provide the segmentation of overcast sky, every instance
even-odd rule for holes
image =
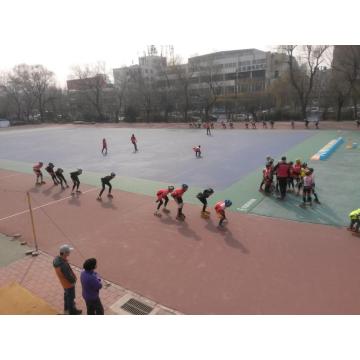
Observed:
[[[137,62],[137,58],[146,50],[148,45],[173,45],[175,52],[186,60],[189,56],[217,51],[247,48],[257,48],[270,51],[277,44],[305,42],[322,44],[326,42],[339,43],[343,35],[331,27],[324,33],[331,34],[330,39],[324,37],[318,22],[316,23],[306,7],[307,0],[303,0],[295,15],[288,16],[284,11],[289,8],[289,1],[277,0],[263,2],[259,1],[247,4],[239,0],[206,1],[192,0],[171,1],[159,0],[138,1],[120,0],[1,0],[0,43],[0,71],[8,70],[18,63],[41,64],[55,72],[60,83],[64,84],[71,71],[71,66],[78,64],[89,64],[104,60],[108,69]],[[310,1],[312,11],[323,11],[323,3]],[[299,20],[303,27],[296,25]]]

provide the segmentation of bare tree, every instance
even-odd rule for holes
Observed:
[[[104,109],[104,90],[106,87],[108,82],[106,73],[105,64],[101,63],[98,63],[94,65],[77,66],[73,67],[73,77],[79,80],[78,85],[78,95],[74,101],[80,101],[84,100],[96,111],[98,120],[103,121],[105,120]],[[85,104],[78,104],[83,110]]]
[[[287,55],[287,61],[289,68],[290,81],[296,92],[301,108],[302,115],[305,120],[306,117],[306,113],[313,88],[316,75],[320,67],[324,60],[326,51],[329,49],[329,45],[307,45],[303,46],[293,45],[282,45],[279,49]],[[296,59],[297,56],[298,62]]]

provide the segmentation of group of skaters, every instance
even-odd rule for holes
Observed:
[[[313,168],[308,167],[307,163],[303,162],[298,158],[295,162],[291,161],[289,163],[284,155],[276,165],[272,156],[266,156],[266,164],[262,172],[262,181],[258,190],[266,195],[272,195],[274,192],[279,194],[277,198],[280,200],[285,200],[287,192],[295,193],[298,197],[302,191],[302,202],[300,206],[305,208],[308,205],[312,206],[312,195],[314,196],[314,200],[317,204],[321,204],[315,189],[315,176]]]
[[[101,152],[105,157],[108,153],[108,147],[106,138],[103,138],[102,143],[102,148]],[[132,144],[134,147],[134,153],[138,152],[137,140],[134,134],[132,134],[130,138],[130,140]]]
[[[184,203],[182,198],[184,193],[188,190],[188,184],[182,184],[182,186],[176,189],[171,185],[165,189],[161,189],[157,191],[156,195],[157,199],[156,201],[157,205],[154,215],[160,217],[163,215],[160,212],[161,207],[163,206],[162,211],[167,214],[171,211],[167,207],[169,200],[169,195],[172,197],[177,205],[177,214],[176,219],[181,221],[185,220],[185,216],[183,212],[183,207]],[[231,206],[232,204],[231,200],[221,200],[215,204],[214,209],[219,220],[218,227],[222,228],[224,224],[227,220],[226,216],[225,209]],[[202,203],[202,207],[201,216],[206,219],[208,219],[210,215],[210,211],[207,210],[208,204],[207,200],[210,196],[214,194],[214,190],[212,188],[208,188],[200,192],[195,197]]]

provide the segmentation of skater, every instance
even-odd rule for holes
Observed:
[[[316,130],[317,129],[319,129],[319,119],[317,119],[315,123]]]
[[[265,120],[263,120],[262,123],[262,127],[265,129],[267,129],[267,124]]]
[[[251,121],[252,129],[257,129],[256,125],[256,121],[254,117]]]
[[[182,187],[174,190],[171,195],[174,199],[175,201],[178,205],[178,210],[176,219],[179,220],[184,220],[185,218],[185,216],[182,211],[183,205],[183,201],[182,196],[188,189],[188,185],[186,184],[182,184]]]
[[[211,188],[207,188],[209,189],[205,189],[203,192],[198,193],[196,197],[203,205],[202,211],[201,214],[206,217],[207,217],[210,215],[210,211],[206,211],[207,205],[207,198],[209,198],[214,192],[215,191]]]
[[[288,190],[286,191],[290,192],[294,192],[295,191],[294,180],[294,166],[292,161],[290,161],[289,164],[289,174],[287,184]]]
[[[294,166],[293,164],[293,175],[295,182],[296,190],[297,188],[296,196],[299,196],[301,187],[301,180],[302,182],[301,175],[301,170],[302,168],[301,161],[302,160],[298,159],[295,162]]]
[[[67,183],[67,182],[64,176],[63,175],[63,169],[61,168],[57,168],[57,170],[55,172],[56,178],[57,176],[58,181],[60,184],[62,189],[65,189],[65,185],[64,187],[63,182],[66,186],[67,189],[70,186]]]
[[[264,191],[263,187],[265,184],[265,193],[267,194],[271,194],[272,183],[273,181],[273,175],[272,162],[268,162],[263,170],[262,175],[263,173],[263,178],[259,188],[259,191],[262,192]]]
[[[270,120],[271,129],[274,129],[274,123],[275,123],[273,119]]]
[[[81,193],[80,189],[79,191],[80,181],[78,176],[82,174],[82,169],[77,169],[79,170],[70,173],[70,176],[73,182],[73,185],[71,195],[75,195],[75,193],[74,191],[76,187],[76,193]]]
[[[131,141],[134,146],[134,152],[137,152],[138,151],[137,144],[137,140],[134,134],[132,134],[131,139]]]
[[[310,174],[310,175],[312,178],[312,193],[314,196],[314,200],[317,204],[321,204],[318,198],[317,194],[315,190],[315,177],[314,170],[313,168],[309,168]]]
[[[234,126],[232,121],[231,120],[229,124],[230,128],[230,129],[234,129]]]
[[[51,177],[53,181],[55,186],[56,186],[60,183],[59,182],[54,171],[54,164],[50,162],[46,168],[45,169],[49,174]]]
[[[291,128],[294,129],[295,129],[295,124],[294,120],[291,120]]]
[[[222,122],[222,125],[223,129],[226,129],[226,124],[223,120]]]
[[[274,171],[276,172],[277,180],[279,184],[280,191],[280,195],[279,200],[284,200],[286,196],[287,181],[289,174],[289,166],[287,162],[286,163],[286,158],[287,157],[283,156],[280,162],[275,166]]]
[[[217,203],[216,204],[214,208],[220,220],[219,221],[218,227],[220,228],[223,227],[223,222],[226,221],[227,221],[225,211],[226,208],[231,206],[232,204],[233,203],[229,200],[224,200],[226,201],[220,201]]]
[[[198,147],[194,146],[193,149],[195,153],[196,158],[200,158],[201,156],[201,147],[200,145],[196,146]]]
[[[350,212],[349,216],[350,220],[350,226],[346,229],[353,232],[357,235],[359,235],[360,223],[360,208]]]
[[[215,123],[211,122],[211,129],[214,129],[214,124]]]
[[[33,166],[33,170],[36,176],[36,185],[46,184],[45,183],[43,180],[43,175],[41,171],[43,164],[42,162],[39,162]]]
[[[308,129],[309,121],[307,118],[303,121],[305,121],[305,125],[306,129]]]
[[[107,155],[108,150],[107,147],[107,142],[105,138],[103,138],[102,143],[102,149],[101,153],[104,155]]]
[[[174,186],[168,186],[168,188],[159,190],[156,194],[157,198],[156,203],[158,203],[156,210],[154,214],[155,215],[161,217],[161,215],[159,212],[160,209],[164,202],[164,205],[163,212],[168,213],[169,211],[166,207],[169,201],[168,194],[173,192],[174,190]]]
[[[113,171],[111,174],[102,178],[101,177],[102,189],[99,194],[97,198],[97,200],[101,201],[102,200],[101,197],[105,189],[106,184],[109,188],[108,195],[106,195],[110,198],[113,198],[113,195],[111,194],[112,186],[110,182],[116,175]]]
[[[308,202],[311,207],[312,205],[312,199],[311,195],[312,189],[312,180],[311,173],[309,169],[307,169],[305,173],[305,175],[303,179],[303,203],[299,205],[302,207],[306,207],[306,203]]]
[[[206,122],[206,135],[212,136],[211,135],[210,125],[209,122]]]

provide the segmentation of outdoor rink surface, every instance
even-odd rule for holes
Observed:
[[[291,198],[284,208],[273,199],[264,199],[257,190],[265,155],[280,157],[283,153],[290,154],[295,151],[303,158],[327,138],[332,138],[334,134],[325,132],[319,135],[309,131],[286,132],[287,141],[278,145],[285,131],[216,130],[213,137],[207,137],[204,130],[156,130],[136,129],[140,152],[134,155],[130,140],[132,129],[61,129],[14,131],[0,134],[0,192],[0,232],[9,233],[21,232],[26,240],[31,244],[32,238],[25,192],[30,191],[33,204],[40,249],[55,256],[61,244],[70,242],[75,248],[71,260],[79,267],[87,257],[97,257],[101,276],[162,304],[188,314],[360,314],[360,289],[356,274],[360,270],[359,253],[360,241],[340,227],[308,223],[306,216],[298,221],[283,220],[277,213],[295,211],[295,199]],[[35,187],[30,165],[38,160],[51,161],[64,168],[84,168],[82,195],[72,198],[69,193],[52,186],[49,177],[45,186]],[[175,221],[176,209],[174,201],[169,202],[170,216],[153,217],[155,205],[154,194],[159,185],[168,182],[179,184],[185,182],[196,190],[186,195],[184,213],[188,216],[183,224]],[[200,205],[192,199],[198,188],[213,185],[217,198],[234,198],[233,210],[228,213],[229,223],[226,231],[218,231],[214,210],[209,220],[200,218]],[[96,201],[99,178],[111,171],[121,174],[114,184],[114,199],[110,202],[105,196],[102,204]],[[326,192],[323,188],[322,171],[326,172],[325,164],[318,164],[317,184],[321,201]],[[341,168],[343,161],[334,156],[345,156],[349,162],[356,159],[356,153],[349,153],[334,153],[333,165]],[[109,145],[109,154],[106,158],[100,154],[102,137],[107,137]],[[191,147],[200,144],[204,150],[204,159],[196,159]],[[256,195],[256,203],[244,212],[235,211]],[[347,223],[347,212],[337,221]],[[260,209],[266,217],[251,215]]]

